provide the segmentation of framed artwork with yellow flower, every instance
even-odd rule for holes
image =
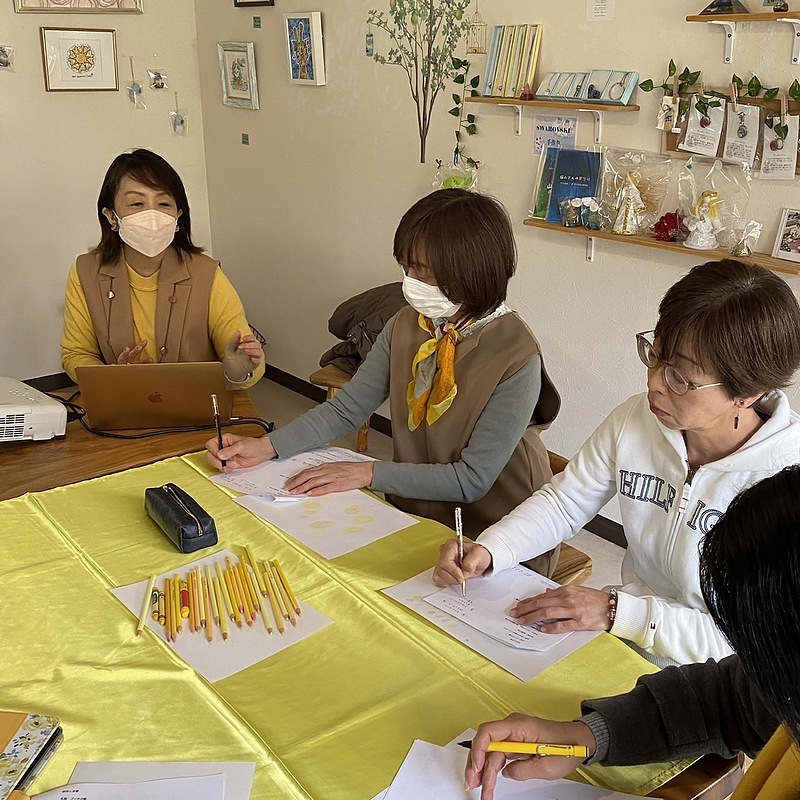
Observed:
[[[40,27],[45,84],[46,91],[119,91],[115,31],[111,29],[76,29]]]

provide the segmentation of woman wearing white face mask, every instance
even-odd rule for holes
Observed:
[[[229,381],[245,389],[264,375],[262,348],[250,331],[241,301],[219,266],[192,243],[189,206],[182,180],[168,162],[148,150],[140,149],[118,156],[107,171],[97,203],[102,239],[94,250],[77,258],[70,271],[66,291],[64,332],[61,340],[63,369],[74,379],[76,366],[111,363],[222,361]]]
[[[504,304],[507,287],[516,267],[516,249],[508,216],[497,200],[458,189],[436,191],[416,203],[402,218],[394,238],[394,256],[404,270],[403,291],[409,304],[387,324],[349,384],[332,399],[270,435],[257,440],[224,434],[222,451],[215,440],[207,442],[209,461],[219,469],[226,458],[228,470],[251,466],[271,458],[295,454],[327,442],[357,428],[388,398],[392,409],[394,459],[390,462],[341,462],[304,470],[285,484],[291,492],[316,495],[366,486],[382,492],[401,509],[452,525],[455,505],[463,505],[464,533],[474,537],[551,477],[547,453],[538,433],[554,420],[561,402],[544,369],[537,341],[523,321]],[[542,554],[534,566],[545,574],[551,573],[556,560],[554,552]]]

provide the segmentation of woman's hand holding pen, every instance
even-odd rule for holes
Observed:
[[[591,757],[597,747],[594,736],[588,726],[581,722],[556,722],[515,713],[503,720],[481,724],[473,741],[465,772],[465,786],[467,790],[482,786],[481,800],[493,800],[496,781],[500,770],[507,777],[519,781],[535,778],[552,780],[566,776],[582,763],[582,759],[556,756],[529,756],[498,752],[486,752],[490,741],[544,742],[585,745]]]
[[[276,452],[269,438],[265,436],[260,438],[242,437],[225,432],[222,436],[223,447],[221,449],[216,437],[208,440],[206,444],[206,456],[210,464],[219,470],[226,472],[236,469],[256,466],[265,461],[276,457]],[[226,463],[224,467],[221,463],[224,459]]]
[[[332,462],[305,469],[288,479],[285,484],[284,488],[293,494],[301,494],[313,497],[330,493],[339,492],[367,487],[371,485],[373,479],[374,461],[364,461],[362,462]]]
[[[575,630],[590,631],[596,630],[605,631],[610,630],[611,624],[609,617],[609,594],[600,590],[579,586],[563,586],[555,589],[548,589],[542,594],[521,600],[509,611],[509,616],[515,618],[518,623],[526,625],[535,624],[538,630],[547,633],[562,633]],[[545,625],[544,620],[553,620]]]
[[[464,540],[464,554],[463,563],[459,566],[458,544],[456,539],[451,539],[441,545],[439,559],[433,574],[433,580],[436,585],[442,587],[450,585],[460,584],[466,580],[480,576],[492,565],[491,555],[487,549],[480,545],[467,539]]]

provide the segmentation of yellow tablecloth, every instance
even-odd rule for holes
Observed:
[[[66,782],[77,760],[253,760],[257,762],[252,798],[367,799],[389,783],[415,737],[443,744],[462,731],[515,710],[568,719],[578,713],[580,699],[623,692],[653,667],[611,636],[604,635],[525,684],[378,592],[430,567],[448,530],[428,520],[333,561],[327,561],[230,501],[229,494],[206,480],[207,466],[202,455],[197,454],[0,503],[0,595],[3,612],[0,616],[0,708],[52,714],[63,720],[64,743],[33,788],[39,792]],[[251,544],[258,558],[280,558],[298,596],[334,621],[333,625],[259,664],[211,685],[149,632],[135,638],[133,617],[108,591],[109,587],[140,581],[153,572],[173,571],[198,557],[179,554],[143,512],[143,489],[172,480],[186,490],[215,518],[222,548]],[[585,772],[591,781],[610,782],[620,790],[648,793],[680,770],[677,764],[620,769],[591,768]]]

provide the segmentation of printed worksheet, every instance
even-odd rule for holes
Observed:
[[[270,498],[279,497],[293,497],[284,487],[285,481],[305,469],[327,463],[345,461],[373,461],[372,457],[352,451],[346,448],[325,446],[304,452],[287,458],[271,460],[252,468],[238,470],[225,474],[221,473],[208,477],[214,483],[242,493]]]
[[[467,596],[462,596],[460,586],[451,586],[424,597],[426,602],[493,638],[514,648],[538,651],[545,651],[566,639],[572,633],[556,634],[545,633],[532,626],[521,625],[507,613],[519,601],[542,593],[549,588],[556,588],[558,584],[522,566],[518,565],[486,578],[469,582]]]
[[[107,800],[223,800],[225,792],[225,774],[216,774],[198,777],[182,777],[133,783],[75,783],[38,795],[41,800]]]

